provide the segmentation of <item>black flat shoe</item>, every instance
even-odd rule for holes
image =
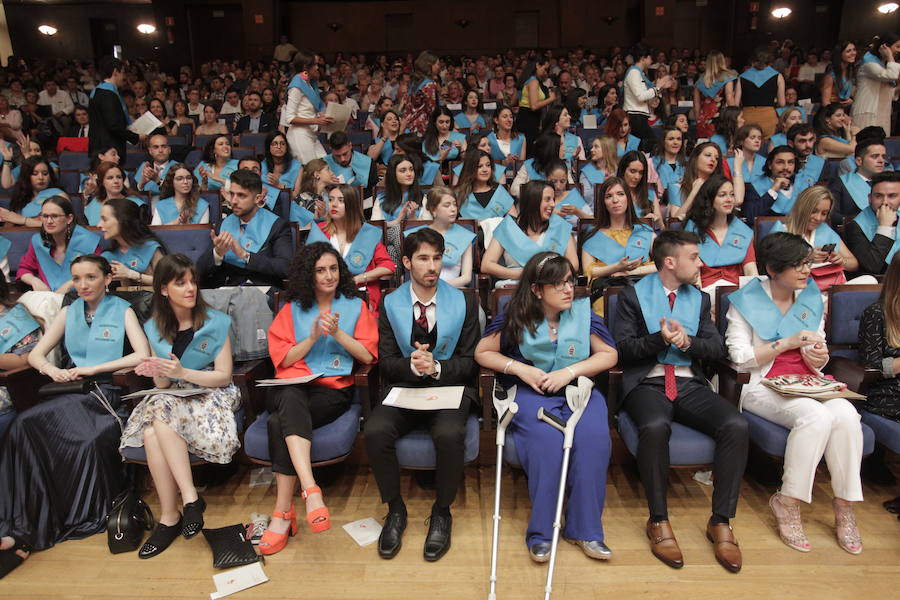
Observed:
[[[424,546],[424,557],[426,561],[433,562],[438,560],[450,549],[451,541],[452,516],[448,513],[438,515],[432,514],[430,518],[430,523]]]
[[[385,559],[392,559],[399,551],[402,544],[402,536],[407,524],[407,515],[395,512],[391,512],[387,516],[381,533],[378,540],[378,552],[379,556]]]
[[[900,495],[896,498],[883,502],[883,507],[889,512],[897,514],[900,514]]]
[[[31,554],[33,549],[29,541],[15,537],[14,536],[15,544],[10,548],[0,551],[0,580],[23,563],[27,559],[18,555],[16,551],[22,551]]]
[[[206,508],[206,504],[202,497],[198,496],[198,499],[183,506],[184,514],[183,519],[184,525],[181,531],[182,536],[186,539],[190,539],[197,535],[202,530],[204,523],[203,514]]]
[[[148,540],[142,545],[138,553],[140,559],[145,559],[152,558],[167,549],[178,536],[182,529],[183,518],[179,514],[179,519],[176,524],[169,526],[158,523]]]

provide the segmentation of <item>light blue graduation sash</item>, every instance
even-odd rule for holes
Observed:
[[[825,159],[815,154],[809,154],[803,167],[798,174],[813,184],[819,182],[825,163]]]
[[[654,165],[658,174],[660,182],[664,190],[668,189],[670,185],[675,184],[680,185],[684,175],[685,169],[684,165],[678,162],[674,163],[676,167],[673,169],[670,163],[666,161],[664,156],[659,156],[654,159]]]
[[[525,233],[511,216],[507,215],[501,222],[494,231],[494,236],[506,252],[516,260],[523,267],[531,257],[540,252],[549,251],[564,255],[571,237],[572,226],[564,219],[553,213],[550,219],[548,228],[543,235],[543,243],[539,244]]]
[[[753,242],[753,230],[737,217],[731,219],[724,239],[720,245],[708,234],[702,236],[703,242],[699,245],[700,257],[706,266],[715,267],[739,264],[743,263],[749,247]],[[699,234],[696,224],[692,221],[688,221],[685,225],[684,230]]]
[[[382,211],[384,221],[393,221],[397,219],[404,204],[408,201],[409,195],[409,190],[403,193],[403,197],[401,201],[393,211],[387,211],[384,205],[385,192],[381,191],[377,193],[375,202],[379,203]],[[434,164],[438,163],[431,163]]]
[[[239,161],[231,158],[217,175],[224,180],[228,180],[230,176],[238,167]],[[203,178],[200,172],[200,165],[204,165],[204,166],[208,172],[214,171],[215,166],[201,161],[194,170],[194,175],[197,179],[197,181],[202,182]],[[222,184],[210,176],[207,181],[207,187],[209,191],[216,191],[222,188]]]
[[[556,205],[558,207],[566,205],[571,205],[577,208],[581,208],[585,206],[586,202],[582,195],[577,188],[571,188],[566,194]]]
[[[312,104],[314,108],[318,113],[325,109],[325,104],[322,99],[319,92],[318,85],[313,86],[298,74],[292,78],[288,88],[296,88],[300,90]]]
[[[386,139],[382,147],[382,149],[379,155],[379,160],[382,164],[386,165],[394,153],[393,141],[389,139]]]
[[[423,172],[419,180],[420,185],[433,185],[440,169],[440,163],[432,161],[424,161],[423,166]]]
[[[849,140],[840,136],[836,135],[827,134],[825,135],[820,136],[820,138],[824,138],[833,139],[844,144],[849,144]]]
[[[446,234],[442,234],[445,243],[445,247],[441,263],[445,266],[455,266],[460,260],[467,249],[471,246],[476,234],[463,226],[453,223]],[[403,235],[407,236],[418,230],[427,227],[423,225],[414,227],[404,230]]]
[[[546,175],[536,170],[534,166],[534,158],[531,159],[527,159],[523,164],[529,179],[529,181],[538,181],[546,179]]]
[[[54,187],[52,188],[48,188],[36,194],[35,195],[32,200],[23,207],[20,213],[23,216],[27,218],[38,218],[43,204],[48,198],[59,195],[65,195],[65,192],[59,188]]]
[[[330,335],[321,335],[303,359],[312,373],[322,373],[324,377],[343,376],[351,374],[354,362],[353,356]],[[340,315],[338,327],[350,337],[355,337],[355,327],[361,313],[363,302],[358,298],[346,298],[339,294],[332,300],[330,311]],[[291,303],[291,311],[294,328],[295,341],[299,342],[309,337],[313,324],[320,315],[317,304],[305,312],[296,301]]]
[[[631,260],[640,258],[642,263],[648,259],[653,239],[653,229],[643,224],[637,224],[633,229],[627,243],[624,247],[602,231],[598,231],[584,242],[583,249],[593,257],[608,265],[614,264],[626,256]]]
[[[491,155],[493,160],[504,160],[508,155],[501,150],[495,132],[490,132],[487,137],[491,148]],[[525,139],[523,135],[517,133],[515,137],[510,140],[510,154],[513,154],[520,158],[522,157],[522,151]]]
[[[123,356],[126,333],[125,328],[125,314],[131,305],[122,298],[106,294],[101,300],[97,308],[90,327],[85,320],[85,301],[81,298],[76,299],[67,309],[65,331],[65,347],[75,365],[79,367],[88,367],[119,359]]]
[[[363,273],[371,262],[378,244],[382,238],[382,228],[364,222],[352,242],[344,259],[351,274],[356,275]],[[311,226],[307,240],[307,244],[316,242],[332,243],[319,226]]]
[[[871,189],[870,183],[865,180],[855,169],[854,171],[840,175],[839,178],[850,195],[858,208],[862,210],[869,206],[869,196]]]
[[[647,89],[654,89],[654,84],[647,76],[642,69],[635,65],[632,65],[627,69],[624,77],[627,77],[629,72],[634,71],[638,71]]]
[[[746,160],[743,164],[742,171],[743,178],[745,183],[750,183],[759,195],[765,194],[769,188],[769,183],[763,174],[763,168],[765,161],[758,153],[754,158],[752,169],[748,166]],[[734,157],[727,157],[726,161],[732,174],[734,174]]]
[[[7,353],[20,341],[25,337],[36,330],[41,329],[39,324],[23,305],[19,304],[15,304],[0,319],[0,354]]]
[[[476,131],[486,127],[486,123],[483,116],[479,114],[473,124],[472,122],[464,112],[459,112],[454,117],[454,123],[457,128],[464,129],[468,128]]]
[[[841,238],[825,221],[815,229],[815,244],[817,248],[828,244],[834,243],[837,251],[841,244]],[[769,233],[785,232],[787,231],[785,223],[779,220],[775,222]]]
[[[481,220],[493,217],[501,217],[507,214],[512,207],[515,201],[504,186],[497,186],[494,191],[488,204],[484,207],[479,203],[474,194],[470,194],[460,208],[460,218],[469,219]]]
[[[699,326],[702,301],[702,292],[692,285],[683,284],[678,288],[673,308],[669,309],[669,301],[662,283],[657,272],[645,276],[635,284],[635,290],[649,335],[660,331],[660,319],[664,317],[676,321],[682,325],[687,333],[692,336],[696,335]],[[680,366],[691,366],[692,359],[684,352],[671,343],[668,348],[657,355],[658,363]]]
[[[656,198],[656,190],[653,188],[648,188],[648,204],[650,205],[651,211]],[[643,210],[637,201],[633,201],[633,207],[638,218],[643,218]]]
[[[726,155],[729,151],[727,139],[723,135],[716,133],[708,140],[716,144],[719,148],[722,156]]]
[[[334,158],[332,154],[328,154],[323,158],[335,175],[343,178],[343,183],[350,185],[360,185],[365,188],[369,186],[369,176],[372,163],[372,159],[368,156],[357,151],[353,151],[350,165],[346,167],[339,164]]]
[[[214,363],[215,359],[229,335],[231,324],[231,317],[226,314],[207,307],[207,317],[202,327],[195,332],[191,341],[179,360],[183,366],[189,369],[200,370]],[[172,343],[162,338],[154,319],[150,318],[144,325],[144,330],[156,356],[167,359],[172,351]]]
[[[591,185],[603,184],[608,175],[603,171],[595,166],[594,162],[588,162],[581,168],[580,173],[586,177]]]
[[[241,233],[241,221],[235,214],[228,215],[223,221],[219,231],[227,231],[247,252],[254,253],[258,251],[269,237],[273,225],[278,220],[278,216],[265,208],[259,208],[246,226],[245,231]],[[231,264],[242,268],[246,267],[246,263],[237,257],[232,250],[228,250],[223,259]]]
[[[266,208],[274,213],[276,212],[276,207],[277,201],[281,192],[279,188],[272,186],[266,183],[263,183],[263,191],[265,195]]]
[[[437,360],[447,360],[453,355],[464,323],[466,312],[466,305],[464,293],[439,278],[436,293],[436,319],[437,337],[432,353]],[[395,338],[404,357],[409,357],[415,349],[412,343],[412,327],[414,315],[410,289],[412,284],[408,281],[384,298],[384,307]]]
[[[767,82],[774,77],[778,75],[778,72],[770,66],[763,69],[758,69],[752,68],[740,74],[740,78],[750,82],[758,88],[762,87]]]
[[[839,87],[837,87],[837,79],[834,74],[832,76],[839,99],[846,100],[850,98],[852,93],[853,84],[852,80],[848,79],[843,79],[843,84]]]
[[[753,328],[757,336],[767,341],[771,341],[789,337],[802,330],[817,331],[824,313],[824,306],[821,292],[813,279],[809,278],[805,289],[801,291],[786,314],[782,314],[764,288],[760,279],[754,279],[729,296],[730,301]]]
[[[465,142],[465,135],[457,131],[451,131],[446,141],[446,142],[451,144],[455,141]],[[440,157],[441,149],[439,145],[437,152],[432,154],[427,151],[423,141],[422,150],[423,154],[432,161],[438,161]],[[456,160],[459,156],[459,149],[455,146],[451,146],[445,160]]]
[[[109,261],[119,261],[127,267],[143,274],[149,267],[156,250],[160,248],[160,244],[154,240],[150,240],[140,245],[130,248],[124,252],[120,249],[115,251],[110,250],[104,251],[101,255]]]
[[[536,367],[548,373],[585,360],[590,356],[591,314],[590,302],[588,298],[578,298],[573,301],[571,308],[560,312],[559,316],[560,320],[556,343],[551,341],[549,335],[549,324],[543,318],[533,334],[527,327],[523,327],[522,342],[519,348],[523,357],[527,359]]]
[[[420,91],[426,86],[431,83],[434,83],[432,79],[426,77],[419,82],[416,86],[412,93],[414,94]]]
[[[886,66],[882,60],[874,55],[870,52],[866,52],[863,57],[862,60],[863,63],[876,63],[882,67],[882,68],[886,68]],[[882,82],[893,87],[897,85],[897,81],[892,81],[890,82]]]
[[[576,135],[568,132],[566,132],[563,137],[565,157],[565,160],[570,167],[575,154],[581,142],[580,138]]]
[[[792,193],[790,197],[786,196],[780,189],[777,193],[777,198],[772,206],[772,211],[783,216],[789,214],[797,198],[806,188],[810,186],[810,182],[805,178],[801,177],[795,177],[792,188]],[[772,184],[772,180],[767,177],[761,177],[759,180],[761,184],[766,186],[766,193]]]
[[[628,152],[635,150],[635,151],[639,150],[641,139],[631,134],[627,138],[624,150],[620,150],[618,142],[617,141],[616,146],[619,158],[623,156]]]
[[[165,179],[171,167],[176,164],[173,160],[168,160],[159,171],[159,182],[155,181],[148,181],[144,186],[144,191],[148,192],[154,195],[160,194],[160,185]],[[137,169],[136,173],[140,174],[145,166],[153,167],[153,163],[145,161]]]
[[[292,158],[289,168],[280,175],[278,180],[280,185],[292,190],[302,168],[302,164],[297,159]],[[261,163],[261,176],[263,181],[267,181],[267,177],[269,173],[268,162],[264,159]],[[327,159],[329,155],[325,157]]]
[[[871,242],[876,234],[879,225],[878,220],[874,212],[870,206],[866,206],[853,220],[860,228],[868,240]],[[885,259],[885,263],[889,264],[897,251],[900,250],[900,236],[895,236],[895,241],[890,251]],[[898,210],[898,217],[900,217],[900,210]]]
[[[735,80],[735,77],[731,77],[727,79],[715,81],[710,87],[705,84],[705,77],[702,76],[697,78],[694,86],[700,93],[709,98],[715,98],[721,89],[729,82]]]
[[[5,258],[11,246],[11,242],[4,236],[0,236],[0,259]]]
[[[94,87],[91,91],[89,96],[92,100],[96,92],[96,90],[101,89],[109,91],[115,94],[119,101],[127,124],[131,124],[132,120],[128,111],[127,106],[119,92],[118,88],[113,84],[104,80]]]
[[[180,214],[175,197],[170,197],[164,199],[158,200],[155,207],[163,224],[169,224],[178,219]],[[202,217],[209,209],[208,202],[202,198],[198,198],[195,210],[190,221],[191,224],[199,224]]]
[[[43,244],[40,234],[33,234],[31,243],[39,264],[51,290],[56,290],[71,279],[70,267],[73,260],[79,256],[93,254],[100,243],[101,236],[76,224],[71,238],[68,243],[62,264],[58,263],[51,257],[49,249]]]
[[[290,213],[289,217],[291,222],[299,223],[301,227],[307,226],[315,221],[315,215],[305,207],[296,202],[292,201],[290,204]]]
[[[770,143],[773,148],[780,146],[788,145],[788,141],[784,133],[776,133],[769,138]]]

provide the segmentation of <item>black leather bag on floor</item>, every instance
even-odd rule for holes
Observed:
[[[215,529],[203,529],[202,532],[213,553],[213,568],[226,569],[241,566],[264,560],[262,556],[256,554],[250,540],[246,538],[244,527],[238,524]]]
[[[108,546],[112,554],[136,551],[143,540],[144,532],[153,529],[155,522],[149,506],[133,491],[129,489],[121,493],[114,499],[112,508],[107,518],[107,524]]]

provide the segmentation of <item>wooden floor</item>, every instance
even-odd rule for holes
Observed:
[[[611,468],[603,522],[614,559],[607,564],[588,559],[576,547],[562,543],[555,579],[554,598],[607,600],[614,598],[744,599],[897,599],[900,592],[900,521],[881,507],[882,501],[898,495],[898,488],[865,487],[866,501],[855,509],[866,549],[856,557],[839,550],[834,539],[827,473],[818,478],[812,505],[802,508],[807,532],[814,550],[807,555],[797,552],[780,543],[766,502],[772,491],[746,478],[734,527],[744,555],[744,571],[733,576],[717,564],[703,532],[713,490],[692,480],[690,471],[673,471],[670,493],[670,514],[687,566],[676,572],[651,557],[643,530],[647,509],[632,467],[615,465]],[[454,506],[453,547],[439,563],[425,563],[421,554],[433,492],[423,489],[407,474],[402,481],[411,516],[401,552],[392,562],[379,559],[374,546],[359,548],[339,526],[355,519],[384,516],[373,477],[366,465],[347,465],[324,490],[335,521],[331,531],[314,535],[306,528],[263,567],[271,581],[234,596],[238,598],[395,600],[485,598],[488,590],[493,501],[494,467],[468,465],[464,485]],[[208,598],[213,589],[211,555],[202,535],[190,541],[178,540],[162,556],[144,562],[134,554],[109,555],[104,534],[79,541],[71,541],[37,554],[0,583],[0,596],[13,599],[40,598],[166,598]],[[529,507],[525,477],[507,470],[504,476],[499,599],[541,598],[547,566],[530,563],[523,538]],[[270,512],[274,502],[274,487],[249,487],[249,471],[243,470],[224,485],[207,490],[206,525],[214,527],[246,521],[251,511]],[[156,512],[156,498],[149,492],[146,497]]]

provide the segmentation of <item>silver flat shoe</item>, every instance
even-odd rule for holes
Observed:
[[[533,544],[529,548],[529,554],[531,559],[535,562],[540,563],[544,563],[549,561],[551,552],[551,544],[547,542],[538,542]]]
[[[585,555],[593,559],[600,560],[609,560],[612,556],[612,552],[604,542],[600,541],[567,539],[565,540],[581,548]]]

